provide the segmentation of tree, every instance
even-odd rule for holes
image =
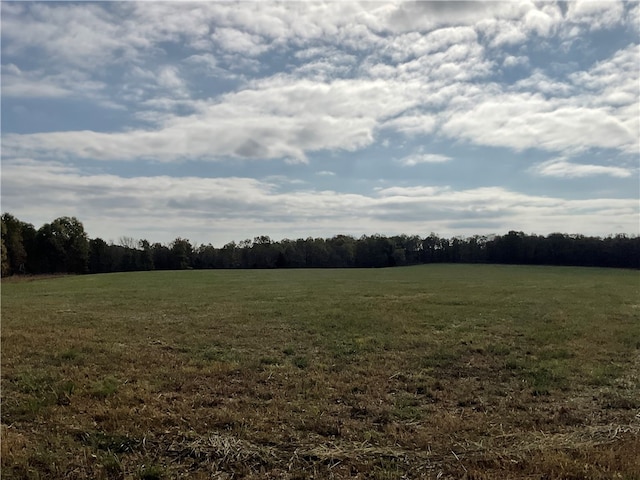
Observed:
[[[238,268],[240,265],[240,254],[238,245],[233,241],[224,245],[220,251],[218,256],[217,265],[221,268]]]
[[[192,268],[191,260],[193,253],[193,248],[191,244],[188,240],[178,237],[170,245],[170,249],[173,257],[172,268],[177,269],[185,269]]]
[[[356,247],[356,256],[355,261],[357,266],[364,267],[385,267],[392,266],[394,261],[393,254],[395,248],[393,242],[386,237],[377,234],[370,236],[363,235],[357,242]]]
[[[81,222],[74,217],[60,217],[52,222],[54,229],[54,234],[59,235],[64,246],[66,255],[67,272],[72,273],[86,273],[88,269],[88,237]]]
[[[139,261],[138,263],[141,270],[154,270],[153,253],[152,248],[150,242],[144,239],[138,241],[139,252],[138,250]]]
[[[395,245],[395,249],[393,256],[396,265],[415,264],[420,263],[420,256],[422,248],[422,241],[419,236],[415,235],[413,236],[402,235],[393,237],[390,239]],[[401,253],[396,250],[402,250],[402,253]]]
[[[271,238],[268,236],[260,236],[254,238],[253,242],[250,248],[245,248],[247,266],[251,268],[276,268],[279,263],[284,264],[285,262],[283,253],[280,244],[272,242]]]
[[[432,233],[430,235],[422,240],[422,246],[421,253],[422,263],[432,263],[437,261],[437,254],[436,252],[440,244],[440,240],[438,236]]]
[[[82,223],[74,217],[61,217],[56,219],[50,224],[43,225],[38,231],[36,237],[38,248],[41,254],[43,271],[54,273],[60,272],[71,273],[84,273],[88,272],[89,256],[89,242]]]
[[[328,248],[330,253],[330,266],[335,267],[351,267],[355,265],[356,245],[356,241],[353,237],[345,235],[337,235],[326,242]]]
[[[217,253],[215,248],[210,244],[205,245],[201,245],[194,251],[193,267],[197,269],[207,269],[216,268],[217,260]]]
[[[173,256],[171,250],[166,246],[156,242],[151,247],[153,262],[156,269],[163,270],[168,270],[173,268]]]
[[[321,238],[310,238],[305,241],[305,247],[306,267],[328,267],[329,253],[325,240]]]
[[[4,277],[8,275],[10,271],[9,262],[4,239],[6,235],[6,230],[7,232],[6,226],[3,219],[1,223],[1,276]]]
[[[4,275],[25,272],[28,255],[24,244],[23,235],[23,231],[33,227],[19,220],[9,213],[2,214],[2,238],[4,246],[3,250],[6,257],[6,263],[4,271]]]
[[[90,273],[105,273],[113,271],[113,263],[109,245],[101,238],[97,238],[89,241],[89,260],[88,265]]]

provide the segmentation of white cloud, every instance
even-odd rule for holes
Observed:
[[[184,60],[185,62],[198,65],[203,65],[208,69],[214,71],[218,68],[218,63],[214,55],[210,53],[206,53],[204,54],[195,54],[191,55]]]
[[[614,108],[628,105],[640,109],[640,86],[638,82],[640,71],[640,45],[630,45],[618,51],[610,58],[597,63],[587,71],[578,71],[570,74],[569,78],[575,86],[586,91],[585,93],[593,95],[592,101],[601,106]],[[632,126],[637,125],[633,118],[625,118],[626,123]],[[634,116],[637,121],[637,115]]]
[[[452,158],[448,156],[440,154],[435,154],[415,153],[399,160],[399,163],[405,166],[415,166],[419,164],[428,163],[442,163],[447,162],[452,160]]]
[[[455,25],[473,25],[488,19],[514,19],[519,18],[536,5],[531,2],[478,2],[474,1],[462,2],[453,2],[436,1],[432,2],[400,2],[389,12],[388,27],[391,31],[399,32],[414,31],[429,31],[437,28]]]
[[[2,72],[2,95],[8,97],[14,97],[37,98],[50,97],[52,98],[69,96],[73,94],[72,90],[53,82],[49,79],[35,78],[30,78],[21,72]]]
[[[130,22],[122,22],[106,9],[97,4],[71,4],[24,3],[21,8],[6,9],[3,3],[2,33],[3,37],[3,52],[16,55],[36,48],[44,51],[49,62],[60,62],[87,69],[101,68],[108,64],[135,57],[138,48],[148,47],[148,41],[135,35],[128,28]],[[128,9],[128,5],[122,5],[122,9]]]
[[[363,52],[388,50],[398,59],[423,55],[444,49],[452,45],[476,41],[475,25],[488,21],[495,44],[518,42],[522,35],[515,24],[527,14],[529,30],[546,33],[556,19],[549,13],[555,10],[545,5],[538,10],[532,2],[471,2],[448,5],[444,2],[429,2],[386,4],[346,2],[282,3],[243,3],[211,2],[202,3],[134,2],[133,3],[48,5],[40,3],[18,8],[3,7],[3,37],[9,42],[2,48],[9,53],[25,52],[30,48],[42,49],[53,59],[91,69],[117,63],[141,61],[143,53],[161,52],[166,42],[184,42],[192,48],[206,52],[215,45],[225,53],[237,53],[248,56],[256,56],[275,48],[317,46],[318,41]]]
[[[551,78],[541,70],[537,69],[531,72],[530,76],[518,81],[514,85],[514,89],[517,91],[528,92],[539,92],[551,97],[566,97],[577,92],[573,84]]]
[[[384,128],[394,130],[409,135],[427,134],[433,132],[435,129],[437,121],[435,115],[405,115],[394,118],[387,121],[381,126]]]
[[[158,84],[166,88],[177,89],[184,89],[184,81],[179,75],[177,67],[167,65],[162,67],[159,71],[158,78]]]
[[[378,188],[376,190],[378,196],[385,198],[401,198],[412,197],[419,198],[432,197],[443,194],[453,192],[450,187],[419,186],[410,187],[406,187],[392,186],[394,187]]]
[[[41,69],[23,71],[14,64],[2,65],[2,95],[8,97],[45,98],[75,97],[80,96],[92,98],[97,101],[105,101],[101,91],[106,87],[105,83],[93,80],[87,73],[76,71],[71,71],[58,74],[48,73]]]
[[[215,104],[204,112],[182,117],[168,118],[163,127],[156,130],[133,130],[125,132],[109,133],[90,131],[79,131],[26,134],[6,134],[3,138],[3,150],[7,156],[32,156],[65,158],[71,156],[99,160],[122,160],[147,159],[165,162],[180,161],[189,159],[216,160],[226,157],[257,159],[283,158],[301,162],[306,162],[305,152],[326,149],[356,150],[371,143],[375,120],[371,118],[355,117],[338,118],[326,115],[281,115],[271,112],[259,112],[233,104]]]
[[[324,170],[316,172],[316,175],[321,176],[334,176],[336,175],[335,172],[326,170]]]
[[[640,110],[637,61],[640,51],[638,45],[631,45],[613,54],[611,58],[596,64],[588,70],[572,73],[568,81],[552,80],[540,71],[534,71],[531,77],[517,82],[513,88],[518,94],[498,90],[466,99],[459,108],[450,110],[442,128],[444,134],[457,138],[464,138],[477,144],[499,146],[520,150],[535,148],[559,152],[575,152],[595,148],[611,148],[627,153],[637,152],[640,127],[638,116]],[[536,94],[536,89],[545,95]]]
[[[601,235],[622,231],[636,231],[639,211],[637,199],[594,198],[582,200],[572,200],[519,193],[500,187],[457,189],[451,187],[426,185],[411,187],[391,186],[365,195],[333,191],[301,190],[281,193],[275,180],[265,181],[240,177],[214,178],[151,176],[128,178],[105,174],[90,174],[62,164],[21,159],[3,163],[3,207],[24,220],[40,225],[53,219],[61,213],[78,216],[92,237],[117,238],[123,235],[167,242],[178,236],[186,236],[197,241],[223,244],[229,241],[265,234],[278,238],[314,235],[331,236],[337,233],[382,233],[387,234],[410,233],[426,234],[431,231],[446,235],[504,232],[512,229],[540,233],[555,231]]]
[[[624,6],[621,0],[596,1],[592,0],[577,0],[568,3],[568,10],[566,16],[567,20],[571,22],[587,24],[591,30],[595,30],[605,28],[610,28],[618,24],[623,20],[624,14]]]
[[[594,176],[608,176],[622,178],[629,177],[634,173],[630,168],[585,164],[581,164],[569,162],[563,159],[553,159],[534,166],[532,171],[538,175],[550,177],[571,178],[578,178]]]
[[[199,103],[197,113],[186,116],[168,117],[157,130],[133,130],[115,133],[84,131],[39,133],[24,135],[8,134],[3,137],[3,147],[12,156],[72,156],[108,160],[126,160],[145,158],[167,161],[194,159],[214,160],[223,157],[251,158],[255,159],[290,158],[299,161],[307,161],[305,152],[340,149],[350,151],[372,144],[375,127],[386,117],[394,115],[415,104],[418,100],[405,85],[363,80],[340,80],[328,84],[285,77],[256,81],[250,88],[222,96],[220,101],[204,106]]]
[[[480,21],[476,26],[480,31],[490,39],[489,46],[492,48],[497,48],[505,46],[511,46],[520,44],[526,41],[527,37],[526,32],[521,28],[520,24],[507,20],[491,19]]]
[[[221,46],[224,50],[235,53],[241,53],[246,55],[255,56],[259,55],[267,50],[268,46],[264,44],[264,39],[257,35],[253,35],[246,32],[231,28],[217,28],[210,37]]]
[[[467,26],[438,29],[427,34],[421,34],[420,32],[414,31],[393,37],[387,42],[383,51],[387,53],[395,62],[404,61],[412,57],[419,57],[440,51],[444,51],[449,49],[453,46],[464,44],[475,44],[477,41],[477,32],[472,28]]]
[[[518,56],[508,55],[503,61],[503,67],[508,67],[506,68],[521,66],[529,66],[529,59],[525,56]]]
[[[443,125],[442,130],[446,135],[457,138],[464,138],[480,145],[508,147],[519,151],[530,148],[537,148],[549,151],[581,151],[591,148],[610,148],[625,151],[635,147],[638,136],[608,109],[595,107],[583,107],[559,101],[549,101],[540,96],[527,94],[504,94],[486,99],[467,112],[458,111]]]
[[[345,53],[337,52],[328,53],[317,60],[308,61],[292,70],[292,75],[306,79],[317,81],[321,81],[328,82],[336,78],[344,78],[349,76],[353,69],[356,62],[356,57]]]
[[[482,46],[472,43],[453,46],[393,67],[386,65],[384,74],[375,64],[365,68],[374,78],[349,78],[330,80],[325,77],[339,71],[340,65],[315,63],[306,68],[319,72],[314,80],[298,77],[304,70],[251,81],[242,89],[218,97],[190,104],[191,115],[169,116],[172,107],[184,106],[189,91],[176,66],[164,65],[156,73],[137,67],[131,70],[134,79],[123,86],[124,96],[140,103],[140,107],[160,109],[164,114],[140,111],[137,116],[157,125],[155,130],[134,129],[116,133],[92,132],[56,132],[25,135],[6,134],[2,143],[9,155],[54,155],[104,159],[150,158],[165,161],[192,159],[214,160],[225,157],[264,159],[275,157],[304,162],[308,152],[327,150],[355,150],[372,144],[380,128],[410,135],[435,133],[481,145],[499,146],[520,150],[535,148],[559,152],[574,152],[591,148],[612,148],[629,153],[638,148],[638,129],[637,46],[630,46],[588,70],[572,74],[569,82],[553,79],[539,71],[505,89],[494,83],[474,84],[467,81],[488,73],[491,63],[485,60]],[[173,98],[157,94],[155,99],[149,99],[149,91],[163,87]],[[196,57],[195,63],[215,61],[210,57]],[[350,62],[353,57],[343,56],[341,61]]]
[[[637,28],[638,25],[640,25],[640,3],[631,4],[629,1],[628,8],[628,12],[626,20],[626,23],[633,28]]]
[[[549,3],[550,4],[544,4],[540,10],[536,9],[532,9],[528,11],[523,20],[525,29],[530,32],[534,32],[538,35],[544,37],[551,35],[555,31],[562,20],[562,13],[557,5]]]

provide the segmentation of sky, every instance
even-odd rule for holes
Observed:
[[[612,1],[570,2],[293,2],[1,2],[1,208],[37,228],[61,216],[77,216],[90,237],[116,242],[125,237],[167,243],[178,237],[216,246],[268,234],[273,240],[365,234],[462,236],[504,234],[511,230],[543,235],[555,232],[601,236],[640,233],[640,3]]]

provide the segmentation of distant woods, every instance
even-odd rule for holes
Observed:
[[[122,236],[118,244],[108,243],[101,238],[89,239],[81,222],[74,217],[60,217],[36,230],[33,225],[21,221],[6,212],[2,217],[2,276],[18,274],[73,273],[99,273],[146,270],[258,268],[313,268],[386,267],[433,263],[483,263],[640,268],[640,236],[615,235],[603,238],[555,233],[545,236],[531,235],[513,231],[501,235],[443,238],[433,234],[425,237],[402,235],[388,237],[380,235],[365,235],[359,238],[343,235],[326,238],[287,239],[276,241],[267,236],[229,243],[220,248],[210,245],[194,245],[187,239],[177,238],[169,244],[153,243]]]

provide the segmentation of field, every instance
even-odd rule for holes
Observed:
[[[2,281],[2,478],[263,479],[349,478],[372,479],[516,479],[639,479],[640,475],[640,280],[637,270],[469,265],[431,265],[388,269],[151,272]]]

